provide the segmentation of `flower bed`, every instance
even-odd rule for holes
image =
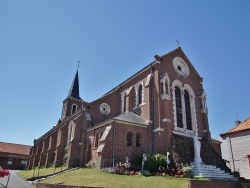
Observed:
[[[162,177],[171,176],[181,178],[185,177],[188,178],[192,178],[192,167],[187,164],[186,165],[180,164],[171,164],[171,162],[168,158],[169,153],[165,156],[160,154],[153,154],[155,155],[147,154],[143,154],[143,155],[136,158],[139,158],[135,160],[135,165],[131,165],[129,162],[129,158],[127,157],[125,158],[126,162],[122,164],[121,162],[117,163],[115,168],[110,167],[102,168],[101,171],[107,172],[109,173],[123,175],[133,175],[154,176],[164,176]]]
[[[6,176],[10,176],[8,175],[10,174],[8,170],[2,169],[0,169],[0,178],[2,178]]]
[[[178,168],[164,169],[163,167],[158,169],[158,170],[151,171],[151,172],[147,170],[141,170],[133,169],[133,167],[129,165],[128,169],[127,167],[126,169],[126,164],[127,163],[116,166],[115,168],[110,167],[108,168],[102,168],[101,171],[107,172],[112,174],[127,175],[134,175],[153,176],[161,176],[166,177],[171,176],[175,177],[180,178],[186,177],[191,178],[192,176],[189,171],[184,168]]]

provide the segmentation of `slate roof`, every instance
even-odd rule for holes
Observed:
[[[126,122],[134,123],[147,126],[148,124],[145,119],[136,114],[137,113],[131,112],[127,112],[129,113],[125,113],[118,116],[112,119],[117,120],[118,120]]]
[[[78,75],[78,71],[77,71],[73,81],[69,92],[68,97],[72,97],[76,99],[83,100],[80,98],[79,91],[79,82]]]
[[[250,131],[250,117],[247,118],[247,119],[240,123],[235,127],[229,130],[225,133],[220,134],[220,136],[226,136],[232,134],[236,134],[241,132]]]
[[[17,144],[2,142],[0,142],[0,152],[10,153],[12,154],[25,155],[29,155],[30,149],[33,146],[25,145]]]

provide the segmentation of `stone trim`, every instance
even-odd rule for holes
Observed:
[[[170,122],[168,123],[172,122],[170,118],[165,118],[161,121],[164,122]]]
[[[198,133],[197,123],[196,110],[195,99],[195,95],[193,90],[191,86],[187,84],[183,84],[181,81],[176,79],[172,82],[172,86],[173,106],[174,120],[175,130],[182,132]],[[183,124],[183,128],[177,127],[177,117],[176,112],[177,114],[176,105],[175,88],[176,86],[180,88],[181,92],[182,108],[183,117],[182,118]],[[187,128],[186,121],[186,113],[184,97],[184,90],[187,90],[189,94],[190,98],[191,116],[192,122],[192,130],[188,130]]]

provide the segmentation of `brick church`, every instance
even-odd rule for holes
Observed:
[[[125,162],[125,157],[128,157],[132,163],[135,157],[144,153],[160,153],[165,155],[170,152],[173,162],[192,162],[194,157],[193,137],[196,135],[200,141],[205,139],[207,144],[219,149],[219,144],[211,138],[209,129],[207,112],[206,95],[203,86],[203,79],[198,73],[180,47],[162,56],[154,55],[154,61],[139,71],[95,101],[87,102],[80,98],[79,89],[78,71],[77,71],[67,97],[63,102],[61,117],[56,125],[41,137],[34,141],[34,145],[31,149],[27,165],[27,169],[31,169],[39,165],[46,165],[60,161],[64,161],[68,167],[83,166],[90,162],[97,168],[108,167],[120,162]],[[201,150],[201,158],[205,161],[204,157]]]

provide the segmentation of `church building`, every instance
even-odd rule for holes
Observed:
[[[146,153],[156,153],[165,154],[170,153],[172,162],[177,163],[190,163],[194,161],[196,147],[193,141],[197,138],[202,147],[204,143],[211,146],[216,144],[212,143],[209,129],[208,118],[208,111],[206,101],[206,94],[203,87],[203,79],[198,73],[180,47],[179,47],[162,56],[154,55],[155,60],[101,97],[91,102],[87,102],[79,96],[79,88],[78,71],[77,71],[67,97],[63,102],[61,116],[57,124],[46,133],[34,141],[34,145],[31,149],[27,165],[27,170],[40,165],[46,166],[63,160],[68,167],[83,166],[89,163],[93,164],[97,168],[114,166],[115,164],[120,162],[124,163],[127,156],[132,163],[136,156]],[[204,162],[214,159],[214,157],[210,157],[201,150],[200,156]]]

